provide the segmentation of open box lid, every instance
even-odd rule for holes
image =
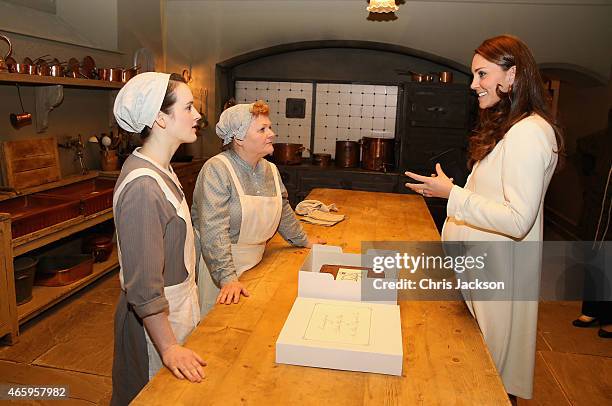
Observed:
[[[361,267],[365,264],[374,263],[369,257],[380,255],[380,251],[370,250],[365,254],[344,253],[339,246],[314,244],[300,269],[298,280],[298,297],[367,302],[386,304],[397,304],[397,291],[393,289],[375,289],[381,284],[374,284],[373,272],[361,271],[361,280],[357,282],[349,280],[335,280],[333,274],[319,271],[325,265],[343,265],[351,267]],[[397,277],[382,273],[378,278],[387,281],[397,281]]]

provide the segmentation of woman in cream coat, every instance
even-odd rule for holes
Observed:
[[[508,242],[541,241],[543,237],[543,202],[549,183],[554,172],[562,145],[561,134],[550,113],[546,101],[544,87],[534,59],[526,45],[516,37],[504,35],[486,40],[476,49],[472,64],[473,79],[471,87],[478,95],[480,118],[476,134],[470,141],[470,164],[472,170],[464,188],[454,185],[437,163],[436,174],[430,177],[420,176],[410,172],[405,174],[423,183],[405,185],[423,196],[448,198],[446,222],[442,234],[443,241],[504,241]],[[538,309],[537,293],[541,266],[541,254],[538,243],[516,245],[506,245],[506,251],[494,243],[495,257],[490,255],[486,270],[488,279],[508,280],[511,274],[510,296],[496,301],[473,300],[472,296],[482,299],[481,295],[474,291],[463,292],[467,305],[478,323],[508,394],[528,399],[532,397]],[[516,286],[531,287],[531,293],[527,294]]]

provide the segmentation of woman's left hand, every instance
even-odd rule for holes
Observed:
[[[324,239],[323,239],[316,237],[310,238],[309,236],[308,241],[308,242],[306,246],[308,248],[313,248],[311,247],[315,244],[320,244],[324,245],[328,242]]]
[[[423,176],[407,171],[404,173],[408,176],[423,183],[419,184],[411,183],[406,183],[405,186],[422,195],[425,197],[439,197],[448,199],[453,185],[453,180],[444,173],[439,163],[435,165],[436,174],[431,176],[432,177]]]

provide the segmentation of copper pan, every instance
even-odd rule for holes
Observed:
[[[123,69],[119,68],[101,68],[99,69],[98,70],[99,78],[100,80],[116,82],[122,82],[123,76]]]
[[[341,141],[336,141],[335,160],[336,166],[346,168],[358,167],[360,160],[360,143],[356,141],[351,141],[347,140],[345,141],[339,140]]]
[[[393,139],[368,137],[362,137],[362,149],[363,155],[362,160],[363,168],[366,169],[385,172],[393,168],[394,158],[394,146],[395,140]]]
[[[18,63],[14,63],[16,64],[11,64],[7,67],[9,67],[9,72],[14,73],[16,73],[34,75],[37,73],[37,66],[32,64]]]
[[[441,71],[443,72],[438,72],[437,74],[439,78],[439,82],[442,83],[452,83],[453,81],[453,73],[449,71]]]
[[[433,82],[434,76],[431,74],[423,73],[419,73],[410,71],[412,81],[419,82],[419,83],[424,82]]]
[[[305,148],[302,144],[290,143],[274,143],[273,146],[274,147],[273,158],[275,163],[285,165],[296,165],[301,163],[302,153]]]
[[[130,68],[123,70],[122,77],[122,82],[125,83],[135,76],[139,73],[139,66],[135,66]]]
[[[314,153],[312,157],[313,166],[314,165],[322,167],[326,167],[330,166],[331,162],[331,154],[327,153]]]

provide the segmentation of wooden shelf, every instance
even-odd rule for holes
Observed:
[[[111,207],[105,210],[89,216],[79,216],[69,220],[23,236],[12,240],[13,248],[13,255],[16,256],[22,255],[32,250],[36,249],[85,229],[113,218],[113,211]]]
[[[106,89],[120,89],[124,84],[121,82],[114,82],[89,79],[81,79],[65,77],[57,77],[33,75],[13,73],[0,73],[0,82],[7,82],[23,84],[38,85],[61,85],[71,87],[80,87]]]
[[[98,176],[98,171],[91,171],[84,175],[71,175],[56,181],[47,183],[40,185],[18,190],[12,190],[3,187],[0,193],[0,201],[9,199],[18,196],[36,193],[63,186],[94,178]]]
[[[69,285],[58,287],[33,286],[33,298],[28,302],[18,306],[17,309],[19,324],[26,322],[57,303],[80,290],[109,272],[118,267],[117,249],[115,247],[111,255],[107,261],[99,263],[94,263],[92,273],[84,278]]]

